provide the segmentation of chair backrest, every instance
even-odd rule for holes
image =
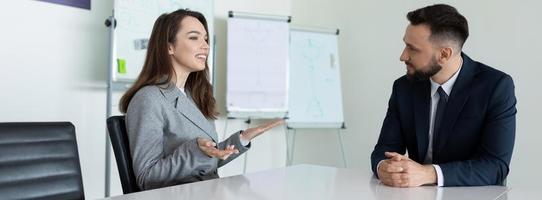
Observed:
[[[74,125],[69,122],[18,122],[16,123],[0,123],[0,198],[5,199],[84,199],[84,193]]]
[[[109,134],[117,163],[119,174],[121,181],[123,192],[125,194],[141,191],[140,190],[137,185],[137,181],[136,181],[132,166],[132,160],[129,146],[128,137],[125,124],[125,116],[112,116],[107,119],[107,125]]]

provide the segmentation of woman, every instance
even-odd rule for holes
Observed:
[[[269,129],[282,123],[284,120],[277,120],[266,125],[237,132],[216,146],[217,136],[213,120],[218,116],[215,105],[215,100],[212,94],[212,88],[208,80],[208,72],[207,59],[209,50],[206,20],[203,15],[197,12],[182,9],[168,14],[163,14],[156,20],[151,35],[144,65],[139,77],[134,84],[123,96],[120,103],[121,112],[126,113],[126,123],[134,171],[139,187],[144,190],[210,179],[218,178],[217,169],[248,150],[250,140]]]

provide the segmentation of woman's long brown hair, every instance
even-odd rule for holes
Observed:
[[[173,44],[176,40],[175,36],[180,29],[181,22],[186,16],[190,16],[194,17],[200,21],[208,32],[207,22],[203,15],[199,12],[181,9],[168,14],[163,14],[155,21],[151,35],[143,68],[134,84],[122,97],[120,101],[120,111],[126,114],[130,102],[137,91],[143,87],[149,85],[163,85],[171,82],[175,76],[175,72],[168,52],[168,44]],[[212,94],[212,87],[209,81],[208,72],[209,71],[207,63],[204,70],[190,73],[185,84],[185,88],[191,95],[198,108],[206,118],[215,119],[218,114],[215,104],[215,99]]]

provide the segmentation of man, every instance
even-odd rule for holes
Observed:
[[[406,64],[407,74],[395,81],[387,112],[378,141],[371,156],[373,171],[384,184],[396,187],[411,187],[429,184],[446,186],[503,185],[508,172],[515,138],[515,127],[516,103],[513,80],[509,75],[473,60],[461,51],[469,33],[467,20],[450,5],[437,4],[412,11],[406,15],[410,23],[407,28],[403,39],[406,45],[399,59]],[[408,156],[404,155],[408,150]]]

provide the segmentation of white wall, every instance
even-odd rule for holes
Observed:
[[[94,199],[103,196],[104,190],[105,104],[105,86],[108,49],[107,32],[103,21],[111,14],[112,2],[105,0],[92,0],[91,11],[82,9],[35,1],[10,0],[1,2],[0,11],[0,23],[2,27],[0,42],[0,92],[0,122],[19,121],[71,121],[75,126],[83,177],[84,188],[87,199]]]
[[[318,0],[292,0],[292,8],[293,24],[298,24],[340,28],[339,42],[346,124],[348,128],[345,132],[345,137],[349,167],[370,171],[370,154],[377,140],[385,113],[393,81],[405,73],[404,64],[398,61],[403,45],[402,38],[408,22],[405,16],[408,11],[439,2],[433,1],[414,1],[338,0],[334,1]],[[538,135],[539,130],[542,96],[539,87],[538,78],[542,72],[539,62],[539,56],[542,46],[542,27],[540,21],[542,14],[539,10],[542,6],[539,1],[459,1],[445,1],[457,8],[469,20],[470,36],[465,45],[464,51],[474,59],[509,73],[515,81],[518,106],[516,140],[508,183],[512,186],[521,186],[536,185],[542,176],[533,169],[542,164],[537,157],[542,151],[539,147],[542,142],[542,136]],[[304,136],[299,136],[297,148],[306,150],[297,152],[297,163],[316,163],[335,166],[341,166],[336,137],[332,132],[314,131],[314,135],[308,131]],[[326,149],[312,147],[320,144],[328,144]]]

